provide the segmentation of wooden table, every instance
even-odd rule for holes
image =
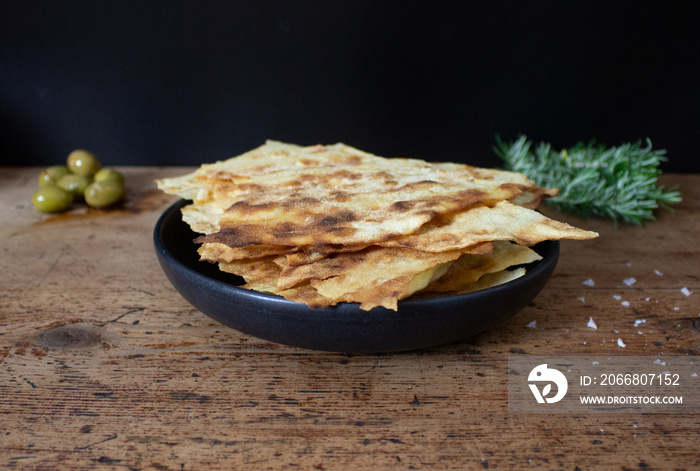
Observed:
[[[269,343],[220,326],[186,303],[168,282],[156,260],[151,237],[157,217],[174,199],[156,191],[153,178],[183,174],[190,168],[122,168],[128,180],[128,199],[122,208],[106,211],[76,211],[51,217],[37,213],[30,204],[39,169],[0,168],[0,291],[0,469],[270,469],[367,470],[390,469],[671,469],[700,469],[700,414],[518,414],[508,410],[508,357],[514,355],[697,355],[700,351],[700,175],[664,175],[662,183],[679,185],[684,199],[674,212],[659,212],[657,221],[645,227],[615,226],[609,221],[580,221],[546,210],[557,217],[600,233],[597,241],[563,241],[560,262],[549,284],[530,306],[500,326],[469,341],[407,353],[355,355],[311,351]],[[586,326],[592,316],[598,329]],[[622,280],[636,278],[630,287]]]

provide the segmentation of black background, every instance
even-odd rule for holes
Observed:
[[[268,138],[306,145],[341,142],[384,156],[403,156],[487,166],[501,165],[492,150],[496,134],[509,141],[523,134],[536,141],[548,141],[557,149],[594,138],[608,146],[650,138],[655,148],[669,151],[663,171],[700,172],[697,157],[700,139],[700,3],[695,1],[274,1],[3,1],[0,23],[0,143],[4,165],[43,165],[63,162],[70,149],[92,149],[106,165],[196,165],[230,157],[262,144]]]

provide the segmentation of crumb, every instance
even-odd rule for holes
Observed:
[[[658,270],[656,270],[655,268],[654,273],[659,276],[663,276],[663,273]]]
[[[585,304],[585,299],[584,297],[580,297],[576,299],[583,303]]]
[[[634,325],[635,327],[640,325],[641,324],[646,323],[646,319],[637,319],[639,320],[635,320]]]
[[[623,283],[627,285],[628,286],[632,286],[637,280],[633,277],[631,277],[624,280],[623,279]]]
[[[630,306],[630,302],[628,301],[622,301],[621,304],[622,305],[628,307],[626,306]]]
[[[597,325],[593,319],[591,318],[593,317],[589,317],[589,321],[588,322],[587,327],[594,329],[597,329]]]
[[[621,298],[621,296],[619,295],[613,295],[613,297],[614,299],[619,301]]]
[[[533,328],[537,327],[536,326],[536,320],[534,320],[528,324],[527,325],[526,327]]]
[[[690,296],[693,292],[688,289],[687,287],[683,287],[681,290],[682,293],[686,296]]]
[[[583,285],[590,286],[590,287],[594,286],[594,281],[590,278],[582,282]]]
[[[622,340],[621,338],[618,338],[617,341],[618,346],[623,347],[623,348],[627,346]]]

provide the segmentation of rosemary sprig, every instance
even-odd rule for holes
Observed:
[[[520,136],[515,142],[505,143],[496,135],[495,153],[505,162],[505,168],[525,174],[540,186],[560,189],[559,194],[545,201],[562,211],[578,215],[583,218],[606,217],[619,221],[641,225],[654,218],[654,210],[660,207],[670,210],[670,205],[681,202],[681,196],[676,187],[668,188],[657,184],[657,178],[661,173],[658,165],[666,159],[666,150],[653,150],[649,139],[642,145],[641,141],[608,148],[592,141],[588,143],[579,142],[570,148],[556,152],[547,142],[535,145],[524,136]]]

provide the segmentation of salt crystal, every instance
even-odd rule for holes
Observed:
[[[583,344],[584,345],[586,345],[588,343],[584,341]]]
[[[533,328],[535,328],[536,324],[536,320],[534,320],[528,324],[527,325],[526,327]]]
[[[683,287],[681,290],[681,291],[685,296],[689,296],[693,293],[687,287]]]
[[[637,333],[641,335],[643,335],[643,332],[639,331]]]
[[[643,323],[646,323],[646,319],[639,319],[635,321],[634,324],[635,327],[638,326]]]
[[[628,307],[626,306],[630,306],[630,302],[628,301],[622,301],[621,304],[622,305]]]
[[[692,375],[691,373],[691,377],[697,377],[697,373],[693,373]]]
[[[590,278],[582,282],[583,285],[590,286],[590,287],[594,286],[594,281]]]
[[[626,345],[622,340],[621,338],[618,338],[617,341],[618,346],[623,347],[623,348],[627,346]]]
[[[678,307],[674,307],[673,310],[676,311],[680,310],[680,308]]]
[[[600,363],[598,361],[594,361],[593,360],[592,365],[597,365]]]
[[[613,298],[616,300],[620,300],[621,298],[621,296],[619,295],[613,295]]]
[[[580,297],[576,299],[583,303],[585,303],[585,299],[584,297]]]
[[[657,359],[652,363],[657,364],[664,366],[666,365],[666,362],[661,361],[660,359]]]
[[[594,329],[597,329],[597,325],[592,318],[593,317],[589,317],[589,321],[588,322],[587,327]]]
[[[648,297],[644,299],[646,300],[644,301],[649,301],[650,299],[650,297]]]
[[[659,276],[663,276],[663,273],[656,269],[655,268],[654,273]]]
[[[628,286],[632,286],[637,280],[633,277],[631,277],[624,280],[623,279],[623,283],[627,285]]]

